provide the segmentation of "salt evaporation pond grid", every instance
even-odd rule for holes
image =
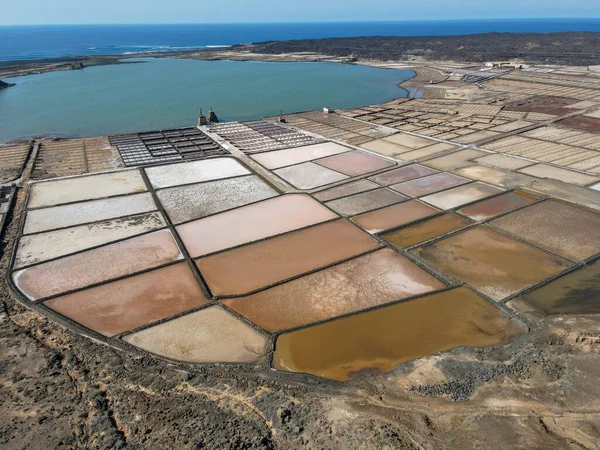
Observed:
[[[264,190],[265,196],[256,198],[248,185],[222,205],[209,196],[211,190],[225,190],[230,182],[264,181],[231,158],[148,168],[157,187],[156,195],[171,218],[189,216],[192,220],[158,231],[127,237],[127,228],[136,222],[126,224],[121,238],[114,240],[113,229],[100,230],[96,246],[89,251],[80,241],[68,254],[59,254],[46,263],[30,266],[21,272],[15,271],[23,293],[31,298],[50,298],[42,304],[78,324],[109,338],[118,339],[154,354],[177,361],[266,364],[272,351],[270,333],[293,329],[312,330],[314,324],[346,316],[367,317],[374,308],[446,290],[447,285],[402,255],[382,245],[367,233],[343,219],[310,196],[303,194],[281,195],[273,190]],[[414,199],[376,211],[408,205],[400,214],[388,213],[393,228],[442,213]],[[191,188],[204,194],[209,209],[195,219],[197,198],[191,196],[185,201],[162,200],[161,193]],[[155,249],[165,257],[145,259],[145,249],[156,235],[167,237],[172,233],[180,237],[188,254],[184,263],[174,241],[163,242]],[[38,211],[77,206],[86,211],[99,200],[91,189],[88,200],[30,210],[30,214]],[[70,232],[60,239],[67,239],[71,232],[93,224],[85,223],[24,237],[36,237],[47,233]],[[368,188],[366,193],[388,192],[387,188],[369,189],[378,184],[360,179],[359,189]],[[106,267],[118,249],[129,253],[116,264]],[[357,356],[351,370],[369,367],[372,363]],[[216,302],[200,281],[205,279],[213,295],[236,296]],[[136,208],[123,207],[124,219],[139,216]],[[294,370],[334,378],[338,376],[306,369],[298,365]],[[93,175],[76,180],[75,185],[98,182]],[[39,261],[45,258],[30,247],[29,261]],[[57,191],[61,180],[54,186],[50,180],[43,190]],[[34,214],[31,223],[33,227],[44,221]],[[418,205],[425,209],[416,214],[409,213]],[[138,192],[107,199],[135,197]],[[347,339],[352,340],[355,333],[349,328]],[[244,317],[247,323],[232,314],[232,310]],[[385,350],[372,358],[384,358]],[[407,200],[389,190],[398,199]],[[195,272],[194,261],[201,271]],[[211,238],[203,243],[201,237]],[[47,194],[47,202],[54,202]]]

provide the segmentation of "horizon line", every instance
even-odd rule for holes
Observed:
[[[507,21],[532,21],[555,20],[564,20],[591,21],[600,20],[600,17],[520,17],[516,18],[504,17],[499,17],[495,18],[437,19],[414,19],[392,20],[329,20],[299,21],[235,22],[132,22],[96,23],[87,22],[75,23],[40,23],[18,24],[0,24],[0,27],[11,27],[58,26],[156,26],[160,25],[164,26],[173,25],[265,25],[288,24],[330,24],[337,23],[341,24],[346,23],[389,23],[424,22],[462,22]]]

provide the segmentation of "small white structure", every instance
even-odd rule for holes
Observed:
[[[326,114],[330,114],[334,112],[333,108],[329,107],[330,106],[326,106],[323,108],[323,112]]]
[[[489,68],[503,68],[518,69],[522,69],[523,65],[517,61],[498,61],[496,62],[487,62],[486,61],[485,66]]]

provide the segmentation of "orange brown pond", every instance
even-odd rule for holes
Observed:
[[[547,315],[560,314],[600,314],[600,259],[595,262],[576,270],[522,296],[525,301]]]
[[[177,231],[190,254],[193,258],[269,237],[337,218],[338,216],[307,195],[299,194],[281,196],[238,208],[201,219],[178,226]]]
[[[464,227],[472,223],[468,219],[459,217],[451,214],[444,214],[444,215],[436,217],[414,225],[408,226],[399,230],[381,235],[384,239],[395,247],[400,249],[410,247]]]
[[[329,265],[379,247],[379,243],[369,236],[346,221],[339,220],[316,226],[199,259],[196,263],[214,295],[243,295],[295,276]]]
[[[197,281],[186,263],[179,263],[174,265],[52,299],[43,303],[48,307],[82,325],[106,336],[110,337],[183,312],[208,303]]]
[[[509,192],[499,196],[473,204],[458,211],[459,213],[469,217],[474,220],[478,221],[487,219],[532,203],[538,200],[538,198],[524,193],[516,192]]]
[[[182,257],[179,249],[170,231],[163,230],[59,259],[22,270],[14,274],[15,285],[28,297],[33,300],[48,297],[128,275],[175,261]]]
[[[600,215],[577,207],[567,205],[559,202],[547,200],[492,221],[491,225],[557,254],[576,260],[584,260],[600,253]]]
[[[372,172],[397,165],[396,163],[361,151],[353,151],[313,161],[315,163],[349,176],[356,176]]]
[[[408,224],[433,215],[439,212],[438,210],[417,200],[412,200],[407,202],[392,206],[368,213],[357,216],[352,219],[355,223],[371,233],[376,233]]]
[[[326,378],[342,381],[348,380],[352,374],[364,369],[376,369],[388,373],[401,363],[442,351],[464,346],[475,347],[485,347],[505,344],[522,331],[521,324],[501,312],[468,289],[463,287],[388,306],[283,334],[277,338],[273,366],[279,370],[308,373]]]
[[[449,274],[495,300],[501,300],[562,271],[570,266],[570,262],[529,246],[483,226],[479,226],[437,242],[423,246],[414,252],[440,270]]]
[[[385,248],[263,291],[247,297],[221,301],[226,305],[267,331],[271,332],[294,328],[391,302],[443,289],[445,285],[400,254],[390,249]]]

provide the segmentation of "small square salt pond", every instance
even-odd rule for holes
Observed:
[[[435,144],[435,141],[404,133],[399,133],[383,138],[383,140],[397,144],[410,149],[419,149],[430,145]]]
[[[455,175],[447,173],[441,173],[390,186],[390,188],[400,193],[414,197],[419,197],[454,187],[466,184],[471,182],[471,180]]]
[[[105,220],[153,211],[157,209],[152,196],[149,192],[98,200],[33,210],[28,211],[23,234],[28,234],[55,229],[69,227],[81,224]]]
[[[484,156],[475,160],[478,163],[484,164],[508,170],[515,170],[523,168],[534,164],[534,162],[521,159],[502,154],[493,154]]]
[[[31,192],[28,207],[33,208],[57,205],[74,202],[97,199],[121,195],[139,193],[146,191],[146,186],[140,172],[136,170],[129,170],[110,173],[100,174],[34,183],[31,188]]]
[[[269,342],[265,336],[221,308],[217,306],[212,306],[145,329],[125,336],[124,340],[132,345],[152,353],[174,360],[192,363],[258,363],[265,360],[269,350],[268,346]]]
[[[513,189],[521,186],[528,185],[536,181],[536,178],[511,171],[506,171],[479,165],[474,165],[472,166],[463,168],[455,171],[456,174],[475,180],[480,181],[508,189]]]
[[[490,153],[474,149],[465,149],[463,150],[459,150],[446,155],[435,158],[422,162],[423,165],[440,170],[445,171],[453,170],[458,168],[467,167],[475,164],[470,160],[487,155]]]
[[[583,260],[600,253],[600,214],[554,201],[549,200],[525,208],[492,221],[491,225],[550,251],[575,260]]]
[[[377,233],[411,223],[430,216],[437,214],[438,210],[417,200],[409,201],[357,216],[351,220],[370,233]]]
[[[348,176],[330,169],[323,167],[312,162],[304,163],[275,170],[274,173],[295,187],[302,190],[308,190],[323,186],[350,178]]]
[[[327,206],[342,215],[349,216],[360,214],[369,211],[387,206],[407,200],[406,196],[399,194],[388,189],[384,188],[357,194],[334,200],[326,203]]]
[[[380,187],[379,185],[371,181],[365,179],[344,184],[340,186],[321,191],[312,195],[313,197],[323,202],[333,200],[338,198],[363,192],[375,189]]]
[[[406,147],[390,142],[381,139],[362,144],[359,147],[376,152],[383,155],[392,156],[401,153],[409,152],[413,149]]]
[[[530,204],[538,200],[538,198],[530,195],[518,192],[509,192],[499,196],[473,204],[458,211],[459,213],[477,221],[485,220],[498,215]]]
[[[353,149],[332,142],[328,142],[307,146],[273,151],[253,155],[250,157],[268,169],[274,169],[297,164],[350,151]]]
[[[233,158],[215,158],[191,162],[183,163],[179,163],[149,168],[145,169],[148,177],[152,185],[157,189],[180,185],[196,183],[250,174],[250,171]]]
[[[372,181],[384,186],[396,184],[419,178],[439,173],[438,171],[418,164],[414,164],[389,171],[369,178]]]
[[[204,217],[248,204],[274,197],[279,194],[257,176],[245,176],[231,179],[213,181],[197,184],[169,188],[158,191],[157,195],[159,199],[172,221],[177,224]]]
[[[444,210],[448,210],[466,204],[504,192],[503,189],[482,183],[476,182],[467,185],[461,186],[445,191],[429,195],[421,198],[421,200],[432,205]]]
[[[361,151],[355,151],[317,160],[314,162],[320,165],[352,177],[373,172],[396,165],[396,163]]]
[[[494,300],[501,301],[507,297],[557,274],[571,266],[572,263],[510,238],[498,232],[482,226],[478,226],[447,238],[424,246],[413,252],[438,269],[471,286]]]
[[[467,226],[472,223],[470,220],[450,214],[444,214],[413,225],[408,226],[382,235],[382,238],[394,246],[399,249],[407,248],[457,230]]]

